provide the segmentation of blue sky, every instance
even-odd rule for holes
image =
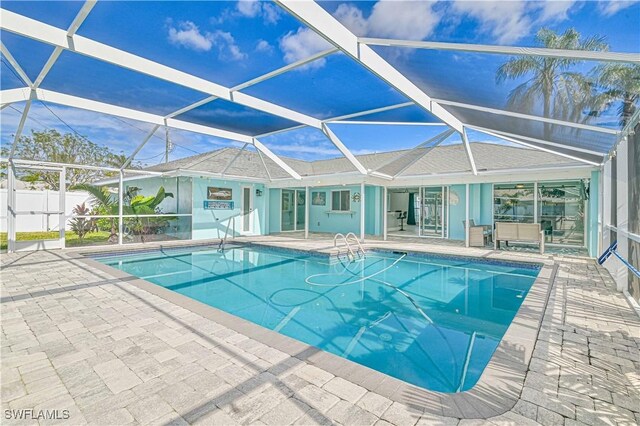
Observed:
[[[248,1],[187,2],[99,1],[77,33],[229,87],[235,85],[330,47],[326,42],[273,3]],[[360,36],[473,43],[533,46],[536,31],[544,26],[561,32],[572,26],[585,35],[605,35],[611,51],[640,52],[640,3],[633,1],[540,1],[346,2],[321,2],[323,7]],[[244,90],[250,94],[322,119],[406,101],[405,97],[339,53]],[[41,87],[164,115],[207,96],[201,93],[71,53],[64,52]],[[495,84],[495,70],[506,58],[498,56],[382,47],[375,49],[432,97],[504,109],[509,92],[521,81]],[[142,124],[49,104],[50,108],[75,130],[98,143],[109,145],[116,151],[131,152],[150,126]],[[333,125],[334,131],[356,154],[412,147],[440,128],[420,126]],[[255,135],[295,124],[279,118],[217,100],[177,118]],[[318,130],[304,129],[265,138],[264,143],[279,154],[307,159],[322,158],[338,155],[330,142]],[[66,29],[83,3],[79,2],[36,2],[3,0],[2,7]],[[35,78],[54,48],[2,31],[2,40],[31,77]],[[229,145],[229,141],[171,130],[171,137],[176,144],[172,159]],[[25,130],[49,128],[70,131],[48,110],[36,102]],[[23,104],[2,110],[2,144],[11,141]],[[435,121],[415,108],[409,108],[379,115],[379,119],[410,121]],[[152,164],[164,148],[164,132],[138,155]],[[1,82],[3,90],[22,85],[3,62]],[[613,125],[616,119],[610,111],[597,118],[594,124]],[[470,133],[471,140],[495,140],[482,134]],[[594,64],[581,64],[585,70]]]

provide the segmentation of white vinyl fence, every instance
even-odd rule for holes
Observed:
[[[44,212],[57,212],[59,209],[59,195],[58,191],[43,190],[16,190],[16,211],[23,212],[33,212],[28,214],[23,214],[16,217],[16,232],[34,232],[55,231],[59,231],[59,214],[47,214]],[[91,209],[91,197],[89,193],[85,192],[72,192],[70,191],[65,194],[65,210],[66,215],[71,215],[75,206],[84,202]],[[0,232],[7,232],[7,189],[0,189],[0,210],[3,214],[0,217]],[[69,223],[71,219],[68,218],[65,229],[70,230]]]

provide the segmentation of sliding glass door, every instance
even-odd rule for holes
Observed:
[[[305,190],[281,189],[281,232],[304,230],[305,226],[305,219],[306,195]]]
[[[448,199],[448,187],[441,186],[435,187],[424,187],[420,188],[420,194],[417,198],[417,202],[419,214],[420,232],[420,236],[445,238],[447,237],[448,213],[449,206]]]

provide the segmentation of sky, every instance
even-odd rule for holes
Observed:
[[[331,47],[326,41],[271,2],[245,1],[199,2],[99,1],[80,28],[79,34],[209,80],[231,87]],[[636,1],[465,1],[409,2],[384,0],[376,2],[320,2],[321,6],[358,36],[521,46],[536,46],[535,34],[542,26],[561,32],[573,27],[585,36],[603,36],[612,52],[640,52],[640,4]],[[246,89],[246,93],[321,119],[407,102],[407,98],[342,54],[334,54]],[[431,97],[501,109],[505,109],[510,91],[525,80],[496,83],[495,70],[509,58],[495,55],[382,47],[373,48]],[[42,83],[42,88],[163,115],[168,114],[208,96],[202,93],[65,51]],[[150,125],[65,107],[34,102],[24,133],[47,128],[77,132],[97,143],[110,146],[114,151],[130,154],[150,129]],[[440,126],[391,126],[348,124],[330,126],[355,154],[413,147],[445,129]],[[294,126],[290,121],[218,99],[176,118],[254,135]],[[336,156],[340,154],[325,136],[316,129],[301,129],[263,138],[262,142],[278,154],[309,160]],[[67,29],[83,3],[75,1],[32,2],[7,0],[0,7]],[[32,80],[36,77],[54,48],[4,31],[0,35],[1,39]],[[170,129],[169,134],[174,147],[170,155],[174,159],[238,143]],[[18,103],[0,111],[1,144],[11,143],[24,103]],[[438,120],[414,106],[376,115],[367,119],[434,122]],[[166,134],[161,128],[137,157],[147,165],[162,160]],[[0,82],[2,89],[24,86],[3,59]],[[590,122],[612,128],[616,123],[613,107]],[[470,131],[469,140],[496,142],[496,138]],[[581,63],[577,67],[586,71],[598,64]],[[535,129],[522,128],[523,134],[536,137]],[[457,136],[448,143],[460,143]]]

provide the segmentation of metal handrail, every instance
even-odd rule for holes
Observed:
[[[347,244],[351,236],[356,242],[358,246],[359,252],[362,252],[363,257],[365,254],[364,248],[362,246],[357,236],[353,232],[349,232],[346,236],[345,239],[347,240]]]
[[[612,243],[598,259],[598,262],[601,266],[612,254],[616,257],[635,275],[640,279],[640,271],[632,265],[623,257],[617,251],[618,244],[617,240]]]
[[[228,236],[229,230],[229,226],[230,228],[232,221],[235,229],[235,216],[231,216],[233,217],[228,218],[228,221],[224,236],[220,241],[218,248],[218,251],[224,251],[224,250]],[[235,231],[234,233],[234,238],[235,236]]]
[[[349,244],[347,239],[344,234],[340,233],[336,233],[333,240],[334,246],[335,247],[337,247],[337,241],[338,237],[342,237],[342,239],[344,243],[347,248],[349,254],[355,259],[355,255]],[[339,255],[339,250],[338,253]]]

